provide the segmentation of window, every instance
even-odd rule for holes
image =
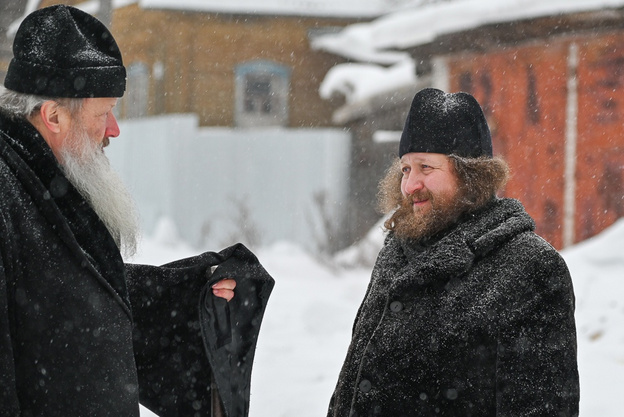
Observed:
[[[271,94],[271,77],[268,75],[250,74],[245,77],[245,94],[244,98],[245,102],[245,113],[270,114],[272,109],[272,99],[276,99]]]
[[[236,88],[235,119],[236,125],[241,127],[264,126],[285,126],[288,122],[288,98],[290,75],[290,71],[287,67],[268,61],[256,61],[239,65],[236,69]]]

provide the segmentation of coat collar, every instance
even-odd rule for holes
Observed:
[[[394,281],[397,287],[420,285],[431,285],[443,287],[451,277],[458,277],[467,273],[478,259],[482,258],[514,237],[521,233],[534,230],[535,224],[519,201],[505,198],[495,200],[476,212],[464,216],[460,222],[444,233],[442,237],[424,248],[414,250],[414,243],[408,243],[389,234],[384,251],[394,254],[400,267],[395,266],[397,277]]]
[[[118,299],[126,311],[130,314],[130,304],[125,279],[125,268],[118,249],[111,235],[88,203],[65,176],[53,153],[41,135],[28,121],[21,119],[13,120],[0,111],[0,154],[12,168],[38,207],[59,236],[79,259],[80,263],[89,266],[98,278]]]

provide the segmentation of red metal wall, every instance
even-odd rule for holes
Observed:
[[[512,168],[512,176],[504,195],[520,199],[537,223],[537,232],[557,248],[563,247],[565,146],[566,140],[566,106],[568,94],[568,58],[572,41],[578,46],[578,122],[577,133],[575,243],[597,234],[624,214],[624,34],[568,38],[535,43],[511,48],[500,48],[482,53],[454,55],[449,60],[451,91],[470,91],[481,102],[492,129],[495,153],[505,158]]]

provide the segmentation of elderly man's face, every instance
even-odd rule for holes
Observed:
[[[93,144],[96,144],[102,148],[109,145],[109,138],[118,136],[120,132],[118,124],[112,110],[117,103],[118,98],[88,98],[84,100],[82,109],[77,116],[79,119],[77,121]]]

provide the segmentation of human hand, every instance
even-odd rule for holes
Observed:
[[[223,298],[229,302],[234,296],[234,290],[236,286],[236,281],[233,279],[223,279],[212,285],[212,290],[214,295],[218,297]]]

